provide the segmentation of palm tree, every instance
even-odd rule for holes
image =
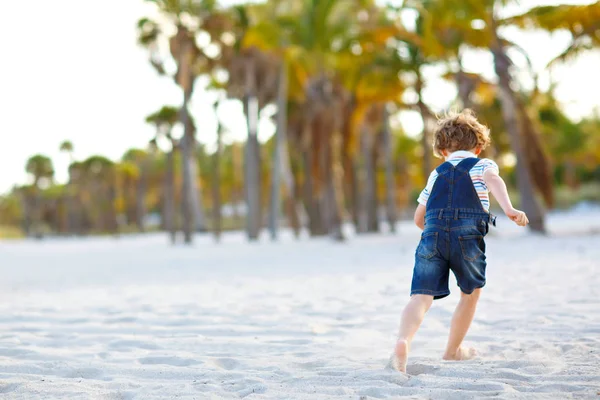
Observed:
[[[544,214],[535,196],[533,182],[530,171],[527,165],[525,150],[523,146],[523,133],[518,119],[519,111],[515,94],[511,88],[512,80],[510,72],[511,62],[506,53],[505,46],[498,33],[497,18],[494,12],[494,1],[490,2],[487,10],[486,19],[492,35],[492,42],[490,48],[494,58],[494,69],[499,80],[500,98],[502,106],[502,112],[506,128],[511,137],[512,146],[517,159],[517,184],[521,197],[521,206],[527,214],[530,221],[530,226],[533,231],[545,233]]]
[[[83,163],[74,161],[69,166],[69,180],[68,185],[72,190],[71,194],[73,198],[73,206],[70,210],[73,220],[72,230],[77,234],[82,235],[86,230],[86,224],[89,218],[87,218],[84,199],[86,197],[85,188],[86,184],[85,180]]]
[[[30,234],[30,225],[34,225],[35,235],[41,235],[40,228],[42,220],[42,204],[41,191],[43,187],[48,187],[54,176],[54,168],[51,159],[45,155],[37,154],[28,159],[26,163],[25,170],[33,178],[32,191],[31,197],[25,195],[25,202],[24,206],[26,218],[25,228],[27,234]]]
[[[179,108],[172,106],[163,106],[162,108],[146,117],[146,122],[152,124],[156,127],[156,133],[155,140],[159,140],[159,138],[166,138],[169,142],[171,146],[170,150],[166,152],[166,160],[164,184],[163,203],[164,207],[163,211],[164,227],[169,232],[171,243],[175,243],[176,239],[176,222],[177,216],[175,204],[175,153],[179,145],[178,141],[173,138],[172,134],[172,130],[178,119],[179,113]]]
[[[276,240],[278,235],[281,199],[281,184],[283,183],[287,193],[285,201],[290,223],[296,238],[298,238],[300,233],[300,224],[299,217],[300,211],[296,203],[294,182],[291,169],[290,158],[288,150],[288,122],[287,118],[288,106],[288,74],[289,64],[284,50],[280,51],[281,57],[279,69],[277,100],[277,105],[275,143],[275,147],[273,155],[273,167],[271,191],[271,205],[269,219],[269,223],[272,240]]]
[[[256,25],[257,21],[269,8],[264,5],[235,6],[230,15],[229,24],[225,29],[229,35],[233,35],[236,40],[232,43],[220,42],[222,50],[221,64],[228,71],[229,77],[226,87],[228,97],[242,100],[246,120],[248,136],[246,143],[244,162],[244,181],[247,210],[247,233],[249,240],[258,240],[261,228],[261,200],[260,149],[258,141],[258,124],[260,112],[266,105],[273,102],[276,97],[277,87],[277,57],[257,46],[256,40],[261,38],[261,30]]]
[[[137,168],[137,175],[135,181],[135,222],[138,229],[141,233],[145,231],[144,221],[146,212],[146,208],[145,199],[147,187],[148,174],[151,161],[149,155],[146,151],[139,149],[130,149],[123,156],[123,161],[132,163]]]
[[[540,188],[551,204],[551,183],[550,169],[539,136],[529,115],[519,107],[520,101],[513,89],[514,83],[511,73],[512,62],[506,52],[507,45],[520,50],[515,44],[501,37],[498,32],[498,27],[509,25],[511,19],[499,19],[496,15],[497,9],[504,2],[493,0],[468,0],[458,4],[449,0],[438,0],[428,4],[443,12],[436,19],[428,18],[429,27],[436,21],[443,21],[442,28],[445,35],[451,34],[461,40],[446,40],[445,44],[450,47],[450,54],[454,53],[460,60],[458,42],[481,48],[486,48],[492,53],[494,61],[494,69],[498,78],[498,89],[505,129],[511,138],[511,146],[517,158],[517,185],[521,195],[522,207],[529,217],[531,229],[538,232],[545,232],[543,211],[535,196],[534,187]],[[479,20],[484,27],[473,27],[472,20]],[[428,43],[435,42],[430,30]],[[463,94],[463,103],[468,103],[467,95]],[[461,91],[468,94],[468,90]]]
[[[71,164],[74,160],[73,159],[73,155],[74,147],[71,141],[67,140],[64,140],[60,145],[60,151],[65,153],[68,154]]]
[[[140,167],[132,155],[126,157],[124,156],[121,162],[116,165],[117,173],[120,183],[120,189],[123,206],[123,210],[125,218],[125,223],[128,227],[138,223],[138,215],[139,211],[138,206],[138,194],[136,190],[139,186],[141,171]]]
[[[381,106],[372,106],[366,116],[363,125],[363,132],[361,136],[362,152],[364,166],[363,167],[364,171],[363,178],[364,183],[362,189],[364,197],[362,203],[365,212],[364,225],[360,231],[372,233],[379,231],[378,205],[377,182],[378,134],[378,122],[380,121],[382,108]]]
[[[101,232],[111,232],[116,234],[118,231],[118,227],[116,206],[117,194],[117,183],[116,185],[117,171],[116,166],[114,162],[102,156],[95,155],[88,158],[81,163],[82,180],[87,187],[85,189],[89,195],[90,203],[87,208],[94,227]]]
[[[404,61],[406,65],[403,69],[411,72],[414,78],[413,88],[417,96],[416,108],[420,114],[423,122],[423,129],[421,140],[423,150],[422,167],[422,173],[425,181],[432,170],[432,135],[436,119],[434,113],[425,102],[423,93],[425,86],[425,80],[423,76],[423,68],[432,64],[435,60],[428,51],[427,43],[425,41],[428,28],[427,17],[431,8],[437,5],[435,0],[415,1],[409,0],[403,3],[402,9],[411,9],[417,11],[417,17],[415,21],[415,32],[419,38],[413,38],[402,45],[408,54]]]
[[[52,162],[50,158],[44,155],[38,154],[31,157],[27,160],[26,167],[26,172],[32,176],[33,180],[33,186],[40,189],[40,184],[43,183],[47,185],[54,175],[54,170]]]
[[[257,97],[257,83],[256,74],[258,73],[256,64],[258,56],[253,55],[254,52],[250,51],[246,53],[245,62],[245,82],[244,111],[246,115],[248,137],[246,145],[245,160],[245,188],[248,208],[247,219],[247,226],[248,236],[250,240],[257,240],[261,229],[260,170],[260,149],[258,141],[258,137],[259,101]]]
[[[306,175],[315,174],[317,179],[315,186],[307,188],[308,192],[315,192],[318,204],[308,206],[311,220],[319,218],[319,214],[323,214],[327,231],[335,240],[344,240],[342,224],[344,214],[342,152],[343,138],[342,134],[343,124],[342,116],[350,96],[336,77],[335,66],[349,46],[349,35],[352,30],[347,28],[348,21],[353,21],[352,15],[359,12],[363,5],[358,2],[338,2],[327,0],[304,2],[289,12],[290,17],[284,19],[289,33],[288,39],[296,54],[294,61],[294,69],[301,72],[300,82],[304,88],[300,101],[303,117],[300,141],[306,146]],[[342,49],[335,48],[338,42],[344,43]],[[300,16],[295,18],[291,15]]]
[[[183,221],[184,239],[187,244],[192,243],[192,230],[202,231],[206,230],[204,214],[201,204],[201,196],[198,184],[197,162],[194,158],[196,141],[195,136],[195,128],[189,112],[189,105],[194,89],[195,80],[197,76],[210,70],[215,63],[196,45],[195,34],[198,29],[194,24],[207,25],[219,16],[214,12],[216,0],[208,0],[185,1],[180,0],[147,0],[157,4],[163,16],[170,20],[175,29],[176,33],[168,38],[169,42],[170,58],[177,64],[177,70],[173,77],[177,85],[183,90],[183,102],[180,112],[180,121],[184,128],[184,135],[181,141],[180,146],[182,156],[183,186]],[[138,23],[140,43],[149,48],[151,55],[151,62],[160,74],[166,74],[165,57],[160,55],[159,46],[159,39],[163,34],[159,24],[145,17]]]
[[[287,66],[284,60],[281,63],[278,85],[277,108],[277,122],[276,139],[273,161],[272,181],[271,190],[271,206],[269,216],[269,227],[272,240],[277,240],[280,214],[282,169],[287,165],[282,159],[286,150],[286,136],[287,114],[287,87],[288,83],[287,72]]]
[[[408,32],[399,21],[390,20],[386,12],[370,11],[368,19],[361,23],[361,33],[356,42],[360,47],[360,55],[348,53],[344,71],[339,73],[350,96],[344,117],[343,140],[344,163],[351,199],[353,219],[358,231],[379,231],[379,202],[377,176],[377,170],[381,161],[385,162],[386,180],[386,212],[389,222],[395,221],[395,201],[392,158],[391,154],[392,140],[389,124],[388,106],[394,104],[405,107],[401,100],[407,85],[398,77],[399,72],[409,68],[410,64],[399,56],[398,47],[406,47],[406,42],[418,43],[419,39],[416,35]],[[362,157],[364,174],[359,173],[359,161]],[[363,151],[358,151],[357,144],[361,145]]]
[[[385,95],[374,95],[362,86],[360,94],[356,92],[366,75],[371,84],[382,73],[368,64],[376,58],[387,39],[395,35],[402,36],[405,32],[390,24],[378,26],[385,12],[379,13],[371,1],[347,2],[324,1],[288,4],[277,14],[279,2],[273,2],[268,20],[249,30],[247,42],[262,49],[267,49],[277,54],[281,60],[279,76],[288,75],[287,79],[282,78],[278,98],[286,97],[282,91],[286,89],[290,114],[288,124],[278,121],[278,132],[283,132],[282,126],[287,125],[291,139],[307,153],[303,155],[305,167],[305,195],[312,235],[321,233],[320,221],[324,220],[326,230],[335,238],[342,239],[341,228],[344,207],[343,190],[343,174],[355,177],[354,168],[348,168],[350,145],[359,134],[358,127],[371,102],[386,102],[390,96],[390,87],[394,89],[393,100],[398,100],[397,70],[380,81],[374,91],[381,90]],[[352,44],[361,44],[367,57],[352,55]],[[370,17],[365,22],[357,23],[353,16],[362,12]],[[278,207],[278,193],[274,185],[272,207]],[[281,148],[286,148],[276,144],[275,161],[277,166]],[[274,182],[278,181],[280,173],[276,168],[273,175]],[[289,173],[287,186],[293,188],[293,179]],[[287,176],[285,165],[289,163],[284,154],[283,172]],[[271,227],[277,213],[271,210]],[[278,100],[278,109],[284,111],[282,101]],[[278,113],[278,118],[287,117],[286,113]],[[369,93],[364,98],[359,96],[364,92]],[[352,26],[348,26],[347,21],[352,21]]]
[[[472,15],[462,12],[457,12],[454,5],[448,1],[442,1],[428,0],[423,2],[409,0],[403,4],[403,8],[409,8],[417,12],[416,31],[420,37],[420,41],[411,43],[411,53],[417,55],[422,59],[431,63],[440,62],[447,64],[450,71],[450,75],[456,82],[459,97],[464,108],[474,108],[471,96],[480,77],[464,72],[461,49],[467,44],[474,45],[476,40],[471,29]],[[417,94],[422,88],[422,78],[418,77],[416,85]],[[418,67],[415,57],[411,55],[413,68]],[[430,111],[424,110],[430,120],[433,116]],[[454,61],[456,69],[450,66]],[[421,110],[424,105],[420,105]]]
[[[70,182],[66,186],[66,203],[67,207],[66,218],[66,227],[68,233],[73,231],[76,219],[74,211],[75,209],[73,187]],[[61,152],[67,153],[69,160],[69,166],[74,162],[73,150],[74,152],[74,147],[71,141],[66,140],[61,143],[59,148]]]

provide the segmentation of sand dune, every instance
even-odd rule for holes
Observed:
[[[451,315],[459,296],[453,281],[451,298],[435,303],[414,343],[407,376],[386,368],[402,307],[407,301],[418,229],[402,223],[399,234],[356,237],[341,246],[324,239],[295,241],[286,235],[279,243],[246,244],[242,234],[226,234],[223,245],[214,245],[209,237],[201,238],[192,249],[168,246],[163,235],[11,242],[0,242],[0,398],[13,399],[240,399],[361,399],[406,397],[415,399],[544,398],[600,398],[600,211],[554,215],[550,221],[551,237],[538,237],[515,229],[504,219],[488,239],[488,280],[476,319],[467,340],[481,355],[467,362],[443,362],[441,358]]]

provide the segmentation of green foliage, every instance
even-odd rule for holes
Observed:
[[[18,226],[23,215],[22,203],[16,194],[17,193],[13,193],[5,196],[0,196],[0,226]]]
[[[60,151],[68,153],[72,153],[74,149],[73,145],[71,141],[66,140],[60,144]]]
[[[572,122],[560,109],[555,102],[547,101],[538,108],[539,118],[551,152],[558,161],[563,161],[570,158],[576,157],[578,152],[584,149],[588,138],[581,126]]]
[[[34,179],[34,184],[37,186],[42,179],[51,180],[54,175],[54,169],[53,164],[50,158],[44,155],[38,154],[28,158],[25,169]]]
[[[158,127],[165,125],[171,127],[177,123],[179,116],[179,108],[174,106],[163,106],[161,109],[151,114],[146,117],[146,122],[152,124],[156,125]]]

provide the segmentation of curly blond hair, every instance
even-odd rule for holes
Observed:
[[[437,157],[444,158],[443,151],[452,152],[463,150],[472,150],[477,148],[483,151],[491,142],[489,129],[478,121],[473,111],[469,109],[465,109],[461,112],[451,112],[438,120],[433,140],[433,147],[434,153]]]

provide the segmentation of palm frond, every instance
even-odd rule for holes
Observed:
[[[500,21],[501,24],[513,24],[525,28],[540,28],[552,32],[558,30],[567,30],[571,32],[575,38],[585,31],[590,32],[600,29],[600,1],[587,5],[567,5],[545,6],[535,7],[522,14],[506,18]]]
[[[548,63],[547,67],[551,67],[558,63],[565,63],[573,60],[583,53],[594,49],[594,45],[591,43],[582,43],[578,39],[572,43],[562,52],[554,58]]]

